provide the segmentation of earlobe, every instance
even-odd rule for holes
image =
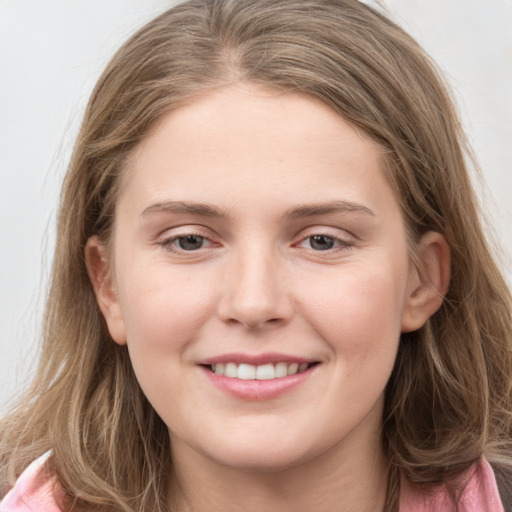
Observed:
[[[111,273],[108,259],[106,255],[106,249],[97,236],[93,236],[87,242],[85,249],[85,258],[88,274],[95,293],[97,303],[106,321],[109,332],[114,341],[121,345],[126,345],[126,331],[121,309],[118,299],[114,281]]]
[[[444,236],[437,232],[431,231],[424,234],[418,245],[416,262],[411,262],[408,284],[402,316],[401,332],[410,332],[421,328],[425,323],[441,306],[449,287],[450,275],[450,248]]]

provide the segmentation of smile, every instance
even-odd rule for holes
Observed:
[[[238,364],[234,362],[220,363],[210,365],[210,369],[213,373],[230,378],[234,378],[242,380],[270,380],[282,378],[304,372],[315,363],[293,363],[279,362],[275,364],[271,363],[263,364],[258,366],[244,363]]]
[[[209,382],[216,388],[234,398],[252,401],[263,401],[277,398],[299,386],[314,377],[321,365],[319,361],[310,361],[281,354],[262,354],[258,356],[253,356],[233,354],[225,355],[200,362],[199,367]]]

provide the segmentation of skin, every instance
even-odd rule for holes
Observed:
[[[177,479],[171,495],[180,510],[207,511],[382,511],[386,490],[387,462],[379,444],[384,390],[393,367],[401,332],[418,329],[439,306],[449,278],[449,252],[442,236],[427,232],[416,249],[425,269],[421,272],[411,263],[405,228],[398,201],[385,178],[383,157],[378,146],[319,101],[299,94],[282,94],[241,83],[212,91],[162,118],[139,146],[125,174],[117,208],[111,260],[97,238],[90,239],[86,251],[89,273],[114,342],[127,345],[135,373],[146,396],[169,428]],[[260,401],[235,398],[214,387],[199,364],[203,359],[233,352],[254,355],[273,351],[319,362],[305,381],[277,398]],[[175,203],[207,204],[220,215],[202,211],[175,209]],[[191,233],[198,248],[187,251],[179,247]],[[303,206],[328,205],[323,211],[306,210]]]

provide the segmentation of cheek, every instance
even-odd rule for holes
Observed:
[[[200,337],[206,321],[211,316],[211,306],[214,301],[210,284],[203,281],[201,286],[185,277],[170,273],[168,266],[142,266],[146,269],[141,275],[119,276],[119,282],[124,284],[118,291],[127,334],[127,346],[134,371],[142,390],[157,411],[163,412],[161,404],[166,404],[165,409],[173,410],[180,407],[180,397],[187,394],[186,383],[180,378],[184,354],[188,346]]]
[[[381,262],[373,266],[348,269],[337,277],[331,278],[328,287],[320,280],[308,287],[307,301],[304,314],[310,317],[310,323],[331,346],[338,357],[350,356],[353,363],[370,359],[385,358],[393,361],[400,333],[401,319],[406,282],[403,276],[392,263]]]
[[[139,358],[143,360],[162,354],[181,350],[190,342],[197,339],[205,323],[212,313],[216,301],[215,294],[216,287],[205,275],[203,279],[194,278],[185,272],[172,272],[167,264],[143,266],[144,272],[123,280],[121,275],[119,280],[124,285],[119,291],[121,308],[125,322],[129,349],[133,357],[135,366]]]

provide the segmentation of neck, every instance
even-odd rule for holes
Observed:
[[[171,501],[175,507],[171,509],[181,512],[229,512],[243,510],[247,512],[288,512],[292,510],[296,512],[331,512],[335,510],[339,512],[374,512],[383,510],[387,491],[388,464],[382,450],[379,435],[375,435],[369,443],[368,437],[363,444],[346,438],[343,443],[311,460],[303,461],[279,471],[267,472],[242,470],[220,464],[196,452],[178,440],[173,440],[173,456],[176,473],[173,485]]]

